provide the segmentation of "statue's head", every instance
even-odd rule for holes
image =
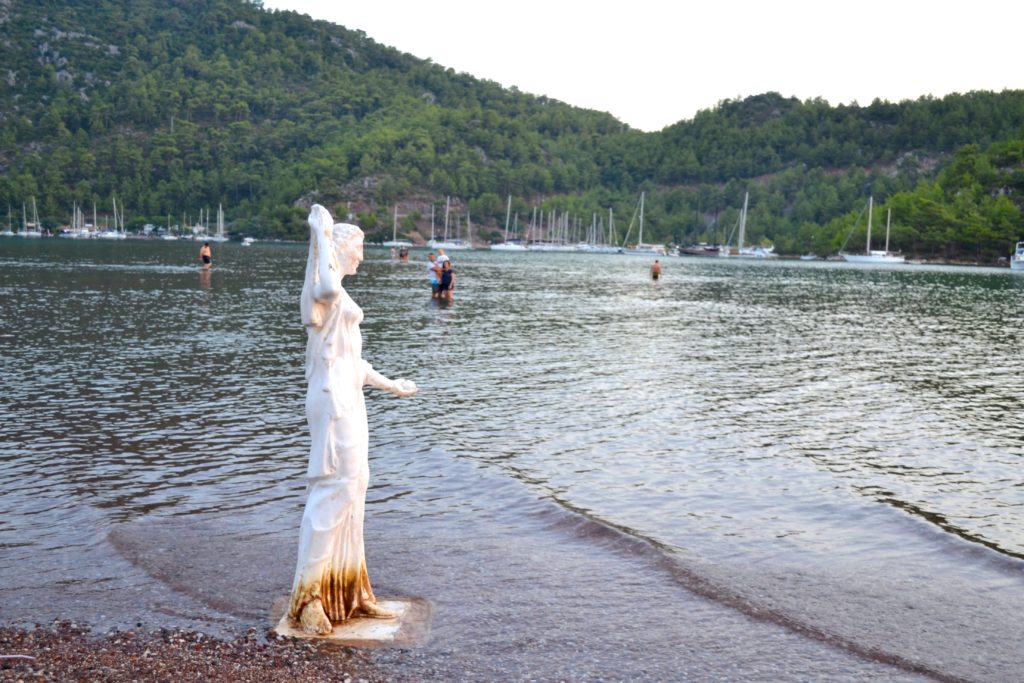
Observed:
[[[334,245],[336,258],[344,275],[354,275],[363,258],[363,231],[357,226],[345,223],[339,223],[332,226],[332,241]]]
[[[326,208],[318,204],[314,204],[311,208],[308,220],[311,231],[311,246],[313,251],[318,250],[321,236],[326,237],[333,248],[334,255],[344,274],[349,275],[355,273],[355,269],[362,260],[363,254],[363,243],[364,233],[358,226],[346,223],[334,223],[330,213]]]
[[[332,226],[331,230],[332,240],[339,255],[344,251],[348,251],[357,248],[361,248],[363,244],[364,234],[362,230],[356,225],[345,223],[337,223]]]

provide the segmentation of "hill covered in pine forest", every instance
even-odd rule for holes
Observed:
[[[305,238],[305,207],[315,200],[361,224],[371,239],[390,237],[394,206],[398,206],[400,233],[418,239],[429,235],[431,207],[443,212],[447,196],[460,217],[470,217],[477,241],[501,240],[509,195],[520,227],[538,211],[570,215],[580,228],[613,209],[621,240],[640,191],[645,193],[645,241],[682,243],[727,241],[747,191],[750,195],[747,238],[774,244],[780,253],[828,252],[863,241],[862,209],[870,194],[880,210],[892,209],[892,246],[916,257],[989,262],[1005,257],[1024,233],[1024,91],[975,92],[909,101],[840,106],[768,93],[714,105],[657,133],[635,131],[611,116],[500,86],[381,45],[362,32],[240,0],[105,0],[46,3],[0,0],[0,199],[19,220],[23,203],[34,197],[42,224],[52,228],[69,222],[73,205],[108,213],[114,196],[125,207],[129,228],[195,222],[201,210],[223,204],[232,232],[260,237]]]

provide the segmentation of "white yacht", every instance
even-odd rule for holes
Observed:
[[[518,223],[518,212],[512,228],[512,240],[509,239],[509,234],[511,214],[511,195],[508,195],[505,228],[504,233],[505,241],[501,243],[491,245],[490,249],[493,251],[527,251],[528,247],[516,239],[516,227]]]
[[[1019,271],[1024,272],[1024,241],[1016,242],[1015,251],[1010,260],[1010,267],[1012,271]]]
[[[500,243],[491,245],[490,248],[493,251],[517,251],[521,252],[530,250],[527,246],[517,242],[507,241]]]
[[[884,250],[871,250],[871,236],[873,201],[873,197],[869,197],[867,230],[866,249],[865,253],[855,254],[840,252],[840,256],[846,261],[851,263],[884,264],[900,264],[905,263],[905,257],[901,254],[894,253],[889,251],[889,241],[891,218],[891,208],[887,214],[886,243]]]

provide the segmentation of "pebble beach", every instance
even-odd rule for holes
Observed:
[[[368,683],[390,680],[368,666],[357,651],[292,639],[268,640],[255,629],[234,640],[223,640],[192,631],[171,630],[114,632],[101,636],[92,635],[87,628],[71,621],[59,621],[29,629],[0,628],[0,681],[234,681],[239,683],[277,680],[363,682]]]

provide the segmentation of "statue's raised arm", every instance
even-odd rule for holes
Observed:
[[[364,558],[363,533],[365,498],[368,482],[368,431],[363,386],[368,383],[402,397],[416,394],[416,384],[406,379],[390,380],[362,359],[360,325],[364,313],[342,287],[343,276],[354,275],[363,258],[363,232],[355,225],[334,223],[328,210],[315,204],[309,214],[310,246],[300,304],[302,322],[307,331],[306,372],[307,381],[306,410],[311,437],[308,496],[301,525],[297,564],[288,613],[289,619],[307,633],[329,634],[334,625],[356,616],[390,618],[393,614],[379,606],[371,588]]]

